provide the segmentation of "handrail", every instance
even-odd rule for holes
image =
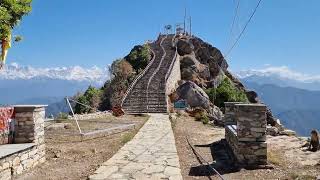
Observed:
[[[175,46],[175,54],[173,60],[170,65],[169,70],[169,72],[168,70],[165,77],[165,81],[166,83],[168,79],[170,74],[171,74],[174,64],[176,61],[178,53],[177,52],[177,46]],[[175,38],[173,38],[172,43],[173,47],[174,46],[174,42]]]
[[[123,105],[123,104],[127,97],[130,92],[136,84],[140,78],[141,79],[143,77],[147,70],[149,70],[150,67],[153,63],[156,57],[156,55],[154,51],[153,52],[152,48],[150,48],[152,55],[153,53],[153,57],[152,59],[148,64],[144,70],[137,76],[126,92],[123,99],[121,103],[121,108]]]
[[[174,64],[175,63],[177,59],[177,53],[178,55],[177,50],[177,49],[176,47],[174,58],[173,56],[173,60],[170,65],[169,70],[166,74],[165,79],[165,81],[167,81],[169,77],[170,73],[171,74]]]
[[[161,58],[160,62],[158,66],[151,76],[148,81],[147,88],[147,110],[148,112],[148,107],[149,99],[148,101],[149,91],[149,86],[152,80],[155,75],[159,70],[164,59],[166,55],[166,51],[164,47],[162,45],[163,41],[169,36],[167,35],[161,40],[160,45],[161,49],[162,47],[163,53],[163,54]]]

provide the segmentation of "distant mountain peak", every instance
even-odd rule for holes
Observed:
[[[108,78],[108,72],[107,68],[102,68],[95,66],[90,68],[86,68],[79,66],[63,67],[37,68],[30,66],[22,66],[15,62],[6,66],[4,69],[0,71],[0,78],[1,80],[32,79],[55,79],[73,81],[83,81],[94,82],[99,84],[103,84]]]
[[[242,79],[252,77],[252,76],[265,77],[277,78],[283,80],[290,80],[299,81],[305,83],[320,82],[320,75],[311,75],[295,71],[286,66],[277,66],[279,67],[271,66],[267,66],[266,68],[260,69],[243,70],[235,73],[238,77]]]

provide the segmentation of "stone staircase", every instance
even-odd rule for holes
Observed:
[[[129,114],[148,113],[166,113],[168,108],[167,109],[166,90],[166,75],[170,68],[170,66],[174,59],[176,51],[172,44],[175,35],[171,34],[172,35],[160,35],[157,41],[149,44],[152,52],[153,52],[153,58],[145,69],[131,85],[124,98],[122,103],[122,107],[125,112]]]

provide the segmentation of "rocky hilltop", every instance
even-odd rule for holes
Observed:
[[[240,102],[261,103],[257,93],[246,88],[240,80],[228,70],[228,64],[226,60],[219,49],[204,41],[198,37],[180,36],[177,43],[177,50],[180,56],[181,79],[188,82],[182,85],[178,89],[178,94],[184,98],[185,98],[186,91],[180,91],[180,89],[188,89],[184,86],[189,86],[197,92],[197,91],[204,96],[203,101],[207,102],[207,107],[211,103],[220,108],[223,108],[223,102],[228,101]],[[280,125],[279,120],[274,118],[270,109],[268,109],[267,117],[268,123],[273,126]],[[201,92],[202,88],[206,93]],[[190,104],[195,104],[191,101],[190,99]]]
[[[128,55],[121,59],[114,61],[109,70],[112,75],[111,80],[106,81],[102,88],[98,89],[89,88],[83,95],[78,96],[78,100],[83,103],[88,104],[100,110],[106,110],[122,106],[139,108],[132,112],[142,112],[141,108],[149,108],[148,113],[153,107],[152,111],[157,112],[156,108],[161,106],[161,112],[174,111],[173,103],[182,99],[186,101],[191,109],[197,109],[210,120],[223,125],[223,116],[224,102],[236,102],[261,103],[257,93],[246,88],[240,80],[228,70],[228,63],[219,49],[195,36],[175,35],[160,35],[156,41],[136,46],[132,49]],[[179,73],[174,75],[179,77],[179,81],[177,81],[173,91],[167,92],[165,83],[168,81],[168,74],[172,74],[172,67],[177,60],[179,64],[178,69]],[[278,120],[274,118],[270,109],[268,109],[267,116],[268,124],[274,126],[273,130],[277,133],[283,129]],[[84,113],[93,111],[89,109],[79,107],[75,112]]]

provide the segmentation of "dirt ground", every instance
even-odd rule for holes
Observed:
[[[112,127],[116,127],[125,124],[132,123],[136,124],[135,129],[114,134],[105,137],[101,137],[93,139],[83,140],[77,134],[77,127],[74,121],[68,121],[71,123],[67,123],[66,129],[59,129],[51,128],[47,123],[45,128],[46,156],[47,160],[44,164],[40,165],[34,169],[23,174],[15,178],[21,180],[33,180],[37,179],[46,180],[57,180],[66,179],[71,180],[86,179],[90,175],[104,162],[110,158],[128,141],[133,137],[142,126],[148,118],[148,116],[132,116],[126,115],[119,118],[111,116],[108,118],[96,120],[80,121],[80,125],[84,132],[90,132],[95,130],[99,130]],[[66,123],[66,120],[61,122]]]
[[[320,178],[320,157],[319,152],[315,153],[307,152],[300,146],[304,143],[300,138],[287,136],[267,137],[268,145],[268,160],[269,162],[268,169],[263,169],[249,170],[237,167],[233,167],[234,163],[232,154],[224,141],[224,132],[224,128],[219,127],[215,127],[212,125],[205,125],[200,122],[194,120],[194,118],[185,116],[181,116],[172,122],[183,178],[187,180],[190,179],[220,179],[209,167],[205,162],[206,161],[221,173],[225,179],[241,179],[245,180],[270,179],[297,179],[310,179],[314,180],[318,175]],[[188,137],[189,141],[194,147],[197,152],[204,158],[202,159],[196,157],[192,149],[188,144],[186,137]],[[205,164],[201,166],[200,161]]]

